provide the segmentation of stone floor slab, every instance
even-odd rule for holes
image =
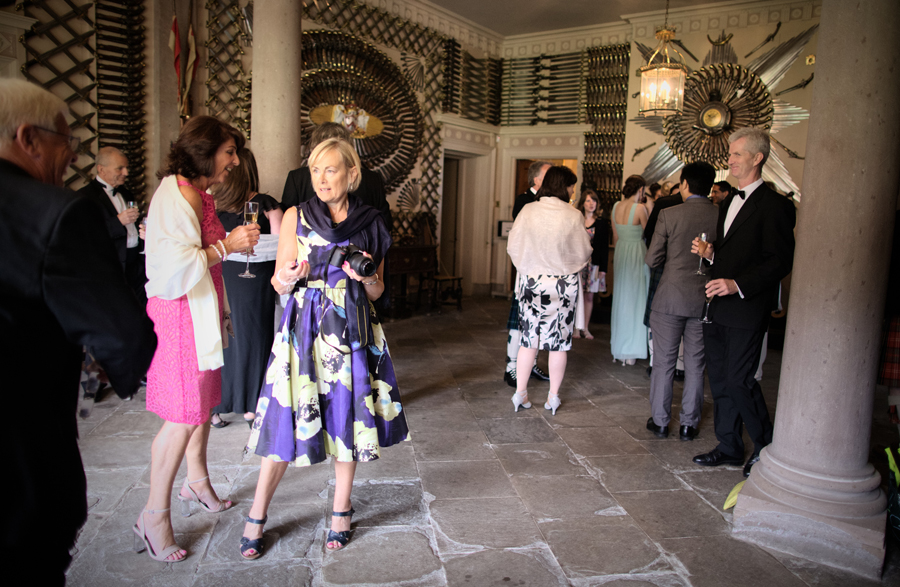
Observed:
[[[541,540],[540,531],[520,499],[516,497],[494,498],[436,500],[430,504],[433,519],[439,534],[438,545],[442,552],[457,552],[461,549],[470,550],[478,547],[493,548],[513,548],[531,545]]]
[[[488,460],[497,459],[490,447],[487,438],[482,431],[464,431],[460,432],[444,431],[417,432],[414,442],[415,456],[417,461],[453,461]]]
[[[730,525],[725,523],[721,515],[689,489],[668,491],[636,492],[612,494],[618,502],[647,534],[654,540],[666,538],[721,535],[730,533]]]
[[[267,559],[261,560],[228,564],[204,564],[199,567],[192,587],[244,587],[250,585],[257,587],[279,587],[289,585],[293,587],[304,587],[312,584],[312,574],[307,562],[301,558],[276,561]]]
[[[419,464],[424,490],[439,499],[460,499],[486,496],[499,497],[515,496],[515,492],[504,468],[498,460],[491,461],[425,462]]]
[[[560,438],[543,419],[525,418],[519,419],[501,419],[479,420],[479,424],[492,444],[529,443],[556,442]]]
[[[513,486],[533,517],[540,522],[559,520],[581,521],[596,516],[601,512],[617,507],[618,503],[594,477],[580,475],[572,476],[522,476],[514,475],[512,479]]]
[[[587,457],[592,456],[635,455],[645,455],[649,452],[636,441],[618,427],[603,427],[599,428],[564,428],[556,431],[565,443],[578,455]]]
[[[578,522],[548,522],[540,524],[540,529],[565,573],[571,579],[582,579],[613,574],[629,574],[643,572],[663,572],[673,570],[654,542],[638,527],[632,523],[604,524],[605,520],[595,518]]]
[[[661,540],[660,544],[667,552],[675,556],[690,574],[691,583],[695,587],[720,587],[724,585],[731,587],[807,587],[805,583],[786,568],[779,561],[763,550],[750,544],[738,541],[726,536],[711,536],[707,537],[675,538]]]
[[[679,480],[672,474],[654,457],[650,455],[630,455],[628,456],[593,457],[586,460],[598,473],[601,477],[601,481],[608,490],[613,493],[631,491],[666,490],[684,488]]]
[[[323,580],[329,585],[396,585],[429,578],[442,578],[443,572],[441,562],[432,549],[428,537],[419,531],[391,529],[393,530],[372,531],[363,535],[355,536],[347,546],[336,552],[326,554],[321,571]]]
[[[505,470],[510,475],[562,475],[567,476],[584,474],[585,470],[565,444],[559,441],[546,443],[496,445],[495,451]]]
[[[554,564],[551,566],[544,551],[522,550],[511,551],[505,550],[486,550],[451,558],[444,565],[448,585],[457,586],[487,587],[532,586],[537,587],[564,586],[569,583],[562,577],[559,567]]]

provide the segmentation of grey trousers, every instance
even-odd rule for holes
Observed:
[[[673,380],[680,343],[683,337],[684,347],[684,365],[685,375],[680,424],[693,427],[698,427],[703,404],[703,380],[705,364],[705,358],[702,325],[696,317],[681,317],[653,311],[650,315],[650,326],[653,332],[654,344],[654,355],[650,394],[651,412],[655,424],[659,426],[668,426],[671,419],[671,408],[673,393]]]

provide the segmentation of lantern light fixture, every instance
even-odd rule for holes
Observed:
[[[660,116],[664,117],[682,112],[686,74],[690,71],[685,64],[683,55],[671,43],[675,36],[675,28],[668,26],[668,12],[669,4],[667,0],[664,26],[658,28],[655,35],[659,43],[645,65],[636,71],[641,77],[641,87],[639,109],[639,114],[643,116]]]

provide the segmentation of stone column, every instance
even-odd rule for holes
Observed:
[[[301,59],[301,25],[302,3],[295,0],[255,0],[254,7],[252,105],[251,138],[260,176],[260,190],[280,200],[287,173],[301,165],[301,119],[300,100],[302,64]]]
[[[734,537],[870,577],[880,577],[883,562],[886,500],[880,489],[880,476],[868,461],[876,371],[900,165],[900,60],[892,44],[900,24],[896,0],[874,0],[864,3],[824,0],[818,40],[817,59],[797,235],[792,288],[773,442],[766,448],[740,495],[734,513]]]

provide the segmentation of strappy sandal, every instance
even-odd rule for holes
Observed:
[[[329,529],[326,542],[326,549],[333,551],[341,550],[350,541],[350,537],[352,530],[348,530],[339,532]],[[332,511],[332,515],[338,517],[351,517],[356,511],[352,508],[348,511],[342,512]],[[336,548],[329,548],[328,543],[336,542],[341,545]]]
[[[233,505],[231,501],[218,499],[217,507],[211,508],[201,501],[198,495],[190,486],[192,483],[196,483],[210,478],[207,476],[197,480],[190,481],[186,477],[182,489],[186,489],[190,493],[190,497],[185,496],[180,492],[177,497],[182,503],[182,517],[189,517],[191,514],[191,504],[195,502],[205,511],[209,513],[219,513],[229,509]]]
[[[240,551],[242,557],[248,560],[253,560],[263,556],[264,546],[263,537],[256,539],[252,539],[242,536],[240,543],[241,544]],[[244,518],[247,523],[259,525],[264,525],[267,521],[267,516],[261,520],[254,519],[249,517],[250,516]],[[255,550],[255,554],[247,555],[246,553],[251,550]]]
[[[144,522],[144,514],[148,513],[153,514],[168,512],[170,508],[156,510],[143,510],[140,517],[133,528],[135,534],[134,545],[134,549],[136,553],[140,553],[146,549],[151,559],[161,562],[168,563],[175,563],[184,561],[187,557],[187,554],[183,557],[179,559],[168,559],[169,556],[176,552],[183,550],[177,544],[163,549],[160,553],[156,553],[146,534]]]

